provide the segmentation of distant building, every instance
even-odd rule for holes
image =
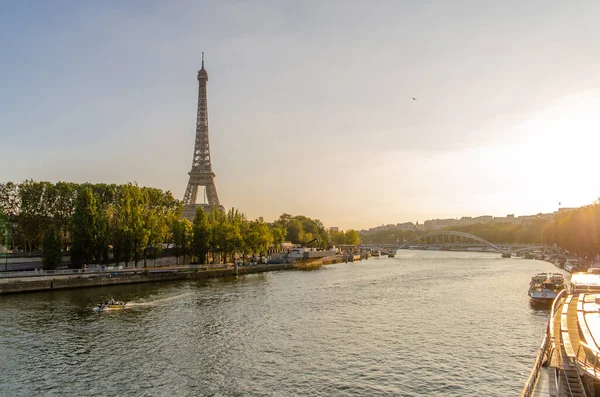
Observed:
[[[404,223],[399,223],[396,225],[396,229],[402,231],[416,231],[417,229],[417,227],[411,222],[406,222]]]
[[[563,213],[573,211],[578,209],[580,208],[570,207],[563,207],[558,209],[558,213]]]
[[[423,224],[419,224],[419,222],[417,221],[415,226],[417,231],[424,231],[424,226]]]
[[[492,220],[495,222],[504,223],[508,223],[513,224],[518,223],[517,217],[516,219],[514,215],[515,214],[510,214],[505,217],[496,217]]]
[[[550,213],[544,214],[540,213],[535,215],[519,216],[517,219],[517,223],[524,226],[529,225],[534,221],[541,221],[539,220],[548,221],[552,221],[554,218],[554,213]]]
[[[367,230],[361,230],[360,233],[397,230],[402,231],[415,231],[430,232],[455,227],[467,226],[477,224],[498,223],[502,223],[527,226],[536,221],[553,221],[555,214],[576,210],[579,208],[568,208],[559,208],[555,213],[540,213],[533,215],[514,216],[516,214],[509,214],[504,217],[495,217],[491,215],[486,215],[475,217],[463,217],[459,219],[438,219],[426,220],[423,224],[408,222],[378,226]]]
[[[424,222],[424,230],[427,231],[432,231],[444,229],[450,226],[453,226],[458,221],[454,219],[435,219],[433,220],[428,220]]]
[[[332,232],[339,232],[339,227],[331,227],[328,229]]]

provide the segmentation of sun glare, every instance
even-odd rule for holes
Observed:
[[[512,162],[513,171],[518,175],[528,176],[526,181],[542,191],[535,193],[550,194],[564,206],[576,206],[588,204],[600,195],[600,181],[594,177],[594,171],[598,166],[598,151],[600,147],[600,91],[567,98],[544,111],[537,114],[517,127],[518,139],[515,151],[518,158]]]

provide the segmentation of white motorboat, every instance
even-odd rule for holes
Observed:
[[[566,288],[565,279],[563,275],[559,273],[539,273],[532,277],[529,288],[528,294],[532,300],[540,302],[552,302],[556,297],[560,291]]]

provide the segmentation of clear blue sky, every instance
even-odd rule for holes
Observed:
[[[560,200],[565,207],[589,204],[599,196],[598,157],[600,138],[600,3],[596,1],[343,1],[277,1],[5,1],[0,3],[0,73],[4,78],[0,94],[0,181],[35,180],[120,183],[131,181],[171,191],[182,199],[192,161],[197,99],[197,75],[203,50],[209,75],[209,119],[213,168],[222,205],[239,208],[251,218],[263,216],[270,221],[285,212],[319,218],[328,226],[362,228],[387,223],[473,215],[526,214],[555,211]]]

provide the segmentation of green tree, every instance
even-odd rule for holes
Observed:
[[[343,231],[336,230],[332,230],[328,233],[330,233],[332,242],[336,245],[346,244],[345,243],[345,236]]]
[[[319,224],[314,220],[305,216],[301,215],[293,218],[297,220],[302,224],[302,229],[304,233],[309,233],[314,236],[314,235],[318,235],[319,231]],[[305,238],[305,242],[309,240],[309,238]]]
[[[10,234],[10,245],[14,250],[17,246],[15,239],[15,230],[9,225],[18,225],[18,221],[20,213],[20,201],[19,186],[12,182],[8,182],[4,183],[0,183],[0,213],[4,214],[4,224]]]
[[[145,192],[136,185],[130,184],[120,186],[119,198],[118,219],[118,232],[119,250],[123,259],[127,264],[129,260],[133,259],[136,266],[148,246],[150,231],[147,227],[146,222],[147,211],[145,211],[147,200]]]
[[[75,183],[65,182],[58,182],[54,187],[54,199],[52,207],[52,218],[58,230],[59,236],[64,243],[67,242],[70,226],[71,217],[74,211],[77,194],[77,186]]]
[[[0,253],[4,253],[4,254],[8,255],[9,246],[10,242],[10,231],[7,220],[7,216],[0,210]]]
[[[45,193],[49,182],[38,182],[31,180],[27,180],[19,185],[20,213],[18,219],[18,223],[24,240],[25,250],[30,251],[40,249],[43,232],[48,225],[50,220],[49,213],[49,207]]]
[[[286,235],[287,231],[285,228],[275,226],[271,228],[271,232],[273,237],[273,243],[278,248],[276,249],[281,250],[282,245],[285,240]]]
[[[274,222],[274,226],[282,228],[287,230],[287,227],[289,223],[293,217],[291,214],[285,213],[284,213]]]
[[[202,208],[197,206],[193,224],[193,238],[192,247],[193,253],[197,256],[198,260],[201,264],[205,264],[207,262],[207,258],[210,247],[209,243],[210,237],[210,227],[207,216]]]
[[[322,249],[327,249],[330,245],[330,236],[328,232],[323,228],[324,229],[320,229],[318,237],[319,237],[319,247]]]
[[[83,186],[78,194],[71,223],[72,237],[71,262],[74,267],[79,268],[84,264],[97,262],[97,255],[101,239],[101,220],[99,219],[102,215],[101,210],[92,190],[89,186]]]
[[[235,252],[240,252],[244,244],[241,232],[241,226],[246,220],[244,215],[235,208],[231,208],[228,212],[224,222],[219,226],[222,238],[223,258],[226,264],[228,254],[232,255],[232,261],[234,261]]]
[[[294,218],[294,219],[290,220],[287,226],[287,236],[290,241],[294,244],[301,244],[304,240],[304,232],[302,223],[298,220]]]
[[[179,261],[179,257],[183,254],[183,262],[185,265],[185,258],[193,242],[193,227],[189,220],[185,219],[175,219],[171,225],[173,236],[173,240],[177,261]]]
[[[274,238],[270,228],[264,221],[262,217],[250,222],[250,233],[253,237],[252,242],[252,251],[259,254],[261,257],[266,255],[268,251],[269,246],[274,242]]]
[[[62,251],[61,242],[57,231],[55,227],[52,225],[46,229],[44,233],[43,244],[43,253],[42,262],[44,270],[53,270],[57,268],[61,263],[62,259]]]
[[[224,237],[222,233],[222,224],[226,221],[224,212],[213,206],[208,216],[208,220],[210,228],[210,232],[209,245],[212,259],[210,263],[216,263],[216,259],[217,255],[221,253],[223,249],[223,243]]]
[[[356,245],[360,243],[360,238],[356,230],[350,229],[344,233],[344,238],[345,244],[354,245]]]

